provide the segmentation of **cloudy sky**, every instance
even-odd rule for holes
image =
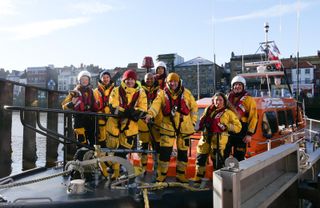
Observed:
[[[184,0],[0,0],[0,67],[9,70],[23,70],[28,67],[35,66],[45,66],[52,64],[57,67],[85,64],[91,64],[98,65],[103,68],[125,67],[129,63],[137,63],[141,65],[144,56],[152,56],[155,61],[157,54],[176,53],[183,57],[186,61],[199,56],[213,61],[214,53],[216,56],[216,64],[223,64],[229,61],[232,51],[237,55],[255,53],[259,47],[259,43],[264,41],[264,23],[268,22],[270,26],[269,39],[275,41],[283,57],[294,55],[299,51],[301,56],[315,55],[320,48],[320,34],[319,19],[320,0]]]

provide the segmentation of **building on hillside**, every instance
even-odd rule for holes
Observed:
[[[24,84],[26,84],[26,78],[25,80],[26,75],[25,77],[26,72],[24,71],[22,71],[12,70],[10,74],[8,74],[7,79],[8,80],[15,81],[13,82],[18,82]],[[14,84],[13,93],[14,98],[15,96],[19,96],[22,92],[24,89],[24,87],[23,86],[15,85]]]
[[[310,62],[314,67],[314,92],[315,96],[316,96],[320,95],[320,50],[318,50],[317,53],[317,55],[312,56],[308,56],[300,58],[301,59]]]
[[[195,98],[199,98],[211,96],[217,91],[224,91],[225,82],[223,78],[223,68],[206,59],[199,57],[193,59],[175,66],[175,72],[179,74],[183,82],[183,85],[191,91]]]
[[[295,96],[298,90],[296,89],[299,88],[299,96],[301,93],[301,95],[309,97],[309,98],[314,96],[314,72],[315,66],[310,63],[310,62],[303,59],[303,58],[299,60],[299,68],[297,68],[296,60],[292,58],[290,59],[283,59],[281,60],[283,68],[286,71],[287,75],[288,81],[291,85],[292,90]],[[299,69],[299,76],[297,73],[297,69]]]
[[[58,81],[58,90],[61,91],[68,91],[74,89],[77,84],[77,77],[80,72],[84,70],[90,71],[91,75],[91,84],[94,89],[97,85],[97,82],[99,78],[99,73],[103,70],[97,66],[92,65],[87,65],[81,64],[78,68],[72,65],[70,66],[65,66],[61,68],[56,68],[56,72],[57,70],[59,74]]]
[[[75,67],[72,64],[71,66],[67,66],[60,68],[56,68],[59,74],[58,79],[58,90],[61,91],[67,91],[72,89],[76,86],[77,82],[77,76],[80,71],[80,70]]]
[[[166,63],[167,69],[167,73],[176,71],[175,70],[175,66],[176,66],[184,62],[184,58],[179,55],[175,53],[170,53],[172,54],[162,54],[158,55],[156,60],[159,61],[164,61],[162,62]]]
[[[57,89],[58,74],[55,70],[53,65],[47,65],[49,66],[37,67],[28,67],[26,70],[27,84],[42,88],[49,88],[53,87],[50,85],[54,85],[54,89]]]

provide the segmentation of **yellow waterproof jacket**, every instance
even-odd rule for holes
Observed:
[[[225,131],[223,132],[228,132],[239,133],[241,130],[242,126],[240,121],[236,113],[229,109],[225,109],[223,113],[220,118],[220,123],[226,127]],[[212,117],[212,115],[207,115],[207,111],[209,110],[210,106],[208,106],[204,111],[200,119],[202,121],[205,117],[206,115]],[[214,112],[210,113],[213,114]]]
[[[248,127],[247,134],[252,135],[255,133],[256,127],[258,120],[257,109],[255,100],[250,96],[246,96],[246,97],[243,102],[243,106],[244,106],[246,112],[248,112],[247,116],[243,116],[239,119],[243,122],[246,123],[248,123]]]
[[[98,106],[95,99],[94,98],[94,94],[92,88],[90,87],[84,89],[79,85],[77,85],[74,89],[73,91],[70,91],[66,98],[62,101],[61,105],[63,110],[67,110],[86,111],[91,111],[95,112],[98,110]],[[79,96],[79,103],[77,103],[76,102],[76,106],[80,103],[86,103],[84,104],[86,105],[90,105],[89,109],[82,109],[82,110],[75,108],[75,106],[70,104],[73,98]]]
[[[127,118],[118,118],[110,117],[107,122],[107,132],[112,135],[115,136],[119,136],[120,132],[124,132],[125,136],[130,136],[138,134],[138,124],[137,122]],[[134,106],[134,109],[146,112],[147,110],[147,100],[145,92],[136,84],[135,88],[131,88],[127,87],[125,83],[122,80],[121,85],[125,92],[125,95],[128,101],[128,104],[130,104],[135,93],[139,91],[139,95],[137,100]],[[109,103],[116,111],[124,112],[126,110],[122,107],[120,107],[120,98],[119,87],[115,87],[110,94]]]
[[[71,110],[73,109],[68,107],[68,103],[71,102],[71,101],[73,97],[70,93],[69,93],[66,98],[62,101],[61,105],[63,110]]]
[[[191,93],[188,89],[184,89],[183,93],[183,97],[190,112],[188,115],[184,115],[177,111],[176,111],[173,117],[173,124],[169,116],[164,116],[163,114],[163,119],[161,119],[161,123],[159,125],[161,126],[160,131],[161,134],[167,135],[172,137],[177,136],[177,132],[175,130],[175,126],[179,132],[182,136],[186,136],[190,135],[194,133],[194,126],[197,120],[197,114],[198,108],[195,99]],[[158,94],[148,111],[148,114],[155,118],[162,110],[165,106],[166,101],[165,98],[166,95],[164,89],[158,93]],[[175,101],[178,97],[178,94],[171,94],[171,98]]]
[[[156,94],[159,94],[160,91],[162,91],[159,87],[159,86],[154,87],[154,86],[149,87],[147,86],[142,85],[142,88],[148,93],[152,93],[156,91]],[[149,129],[146,123],[143,119],[141,119],[138,121],[139,131],[142,132],[149,132]],[[161,124],[162,120],[162,113],[160,110],[160,113],[155,117],[154,122],[159,125]],[[149,109],[153,101],[147,104]]]
[[[228,141],[229,132],[239,133],[241,130],[242,126],[240,120],[239,120],[237,115],[232,111],[228,109],[226,109],[223,113],[220,118],[220,123],[226,127],[226,128],[223,132],[218,135],[220,135],[219,140],[219,149],[223,152]],[[206,140],[204,136],[202,136],[198,144],[197,148],[197,152],[202,154],[206,154],[210,152],[210,149],[216,149],[217,147],[217,136],[218,134],[213,133],[212,135],[211,142],[212,143],[208,144],[208,140]],[[202,120],[204,116],[206,116],[207,111],[210,106],[206,108],[201,117]]]
[[[108,86],[103,85],[102,83],[98,82],[98,87],[94,89],[94,95],[95,99],[97,102],[99,111],[97,112],[102,113],[110,114],[109,102],[106,101],[105,98],[109,97],[110,94],[114,87],[114,83],[113,83]]]

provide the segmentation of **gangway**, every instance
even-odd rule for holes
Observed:
[[[238,208],[243,207],[247,208],[266,207],[305,207],[303,203],[312,204],[315,208],[320,206],[320,183],[318,177],[320,177],[320,156],[319,141],[314,141],[313,138],[318,136],[319,132],[311,130],[315,135],[311,138],[304,138],[293,143],[288,143],[240,162],[239,164],[229,163],[226,167],[216,171],[213,174],[213,185],[214,189],[213,194],[214,207],[223,207]],[[313,119],[312,121],[307,120],[307,122],[317,122]],[[306,131],[310,130],[306,128]]]

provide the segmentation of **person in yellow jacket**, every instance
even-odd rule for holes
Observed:
[[[148,150],[149,146],[151,146],[153,150],[159,153],[160,143],[160,135],[159,128],[154,125],[153,126],[147,125],[144,119],[140,119],[138,122],[139,130],[139,141],[140,139],[142,149],[147,150]],[[145,79],[141,82],[141,86],[144,91],[145,91],[147,98],[148,108],[149,108],[159,92],[161,91],[160,86],[155,82],[154,75],[151,73],[147,73],[144,78]],[[148,156],[146,153],[142,153],[141,156],[141,162],[143,170],[144,172],[146,169]],[[163,114],[159,113],[157,117],[157,122],[158,120],[159,122],[159,117]],[[157,153],[155,157],[154,159],[154,163],[156,163],[157,157]]]
[[[62,103],[62,109],[67,110],[72,110],[82,112],[96,112],[98,109],[98,105],[94,98],[94,96],[91,84],[90,85],[91,76],[90,72],[86,71],[82,71],[78,74],[77,79],[78,83],[74,89],[75,90],[71,90],[65,99]],[[92,146],[96,144],[95,137],[95,117],[81,114],[75,114],[74,117],[74,131],[75,137],[78,142]]]
[[[165,86],[165,82],[167,75],[167,68],[166,64],[162,61],[158,61],[160,62],[157,62],[155,66],[155,70],[156,74],[154,75],[155,81],[158,84],[160,88],[161,89],[163,90]]]
[[[247,148],[247,144],[249,145],[251,141],[253,133],[255,133],[258,119],[257,110],[255,101],[245,89],[246,85],[245,79],[241,76],[237,75],[232,80],[231,85],[232,89],[228,96],[228,99],[233,106],[236,110],[242,125],[242,130],[238,133],[230,133],[229,140],[227,146],[225,150],[225,157],[228,157],[231,153],[233,148],[233,156],[239,161],[244,161]]]
[[[205,175],[205,169],[209,154],[210,155],[214,166],[214,170],[220,169],[223,165],[224,161],[224,152],[226,145],[228,141],[228,132],[233,132],[238,133],[241,129],[241,124],[237,116],[233,110],[231,104],[229,103],[224,93],[218,92],[213,96],[212,100],[212,104],[205,109],[200,119],[199,126],[199,131],[203,131],[202,136],[198,144],[197,148],[197,152],[196,173],[195,181],[199,182]]]
[[[107,70],[103,70],[100,74],[97,88],[94,89],[94,94],[96,102],[97,100],[98,106],[98,112],[101,113],[109,114],[110,112],[109,103],[109,99],[111,92],[114,88],[114,84],[112,80],[111,81],[111,76],[109,72]],[[99,117],[98,122],[98,126],[99,130],[98,135],[98,142],[101,146],[102,147],[106,147],[106,137],[107,139],[106,123],[108,118],[104,117]]]
[[[157,181],[161,182],[166,179],[170,158],[175,141],[177,142],[178,156],[177,155],[176,179],[180,182],[186,182],[188,181],[185,176],[185,172],[188,160],[187,154],[190,143],[190,137],[194,132],[194,126],[197,120],[197,114],[198,108],[194,98],[190,91],[182,86],[182,83],[178,74],[174,73],[169,73],[166,79],[166,85],[163,91],[161,91],[153,102],[148,111],[148,115],[146,117],[146,123],[150,122],[150,119],[156,117],[159,112],[162,111],[163,115],[160,131],[161,136],[159,161],[157,171]]]
[[[118,118],[110,117],[107,122],[107,133],[108,131],[107,146],[108,148],[117,149],[130,149],[134,148],[137,144],[138,126],[138,121],[141,117],[145,115],[147,110],[147,100],[145,92],[141,89],[137,83],[137,75],[135,71],[131,70],[128,70],[124,72],[120,86],[114,88],[111,93],[109,100],[110,109],[112,113],[119,116]],[[120,174],[120,164],[116,163],[112,165],[113,167],[113,172],[112,179],[118,178]],[[126,158],[127,153],[116,153],[113,155]]]

